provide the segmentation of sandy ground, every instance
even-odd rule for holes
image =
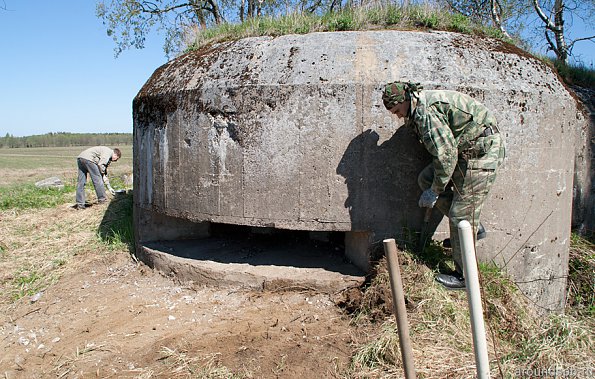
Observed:
[[[350,319],[331,296],[307,291],[261,292],[182,284],[135,261],[125,247],[114,249],[99,240],[95,231],[106,213],[106,205],[95,206],[78,212],[66,204],[51,209],[0,213],[0,285],[0,378],[184,378],[323,378],[346,377],[356,340],[361,331],[350,325]],[[37,273],[48,282],[41,292],[10,300],[18,288],[14,285],[23,271]]]
[[[90,260],[79,265],[77,271],[66,274],[37,299],[29,296],[3,308],[0,323],[0,372],[3,378],[59,377],[63,378],[110,377],[230,377],[232,372],[236,377],[263,378],[336,377],[348,366],[352,339],[348,320],[327,296],[296,292],[273,293],[267,292],[229,292],[211,287],[195,288],[184,287],[121,254]]]

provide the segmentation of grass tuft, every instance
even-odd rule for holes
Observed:
[[[19,210],[32,209],[49,208],[72,201],[72,194],[75,189],[74,185],[66,184],[64,189],[42,188],[38,188],[33,184],[27,183],[25,184],[20,184],[4,186],[0,187],[0,210],[4,210],[15,209]]]
[[[219,354],[210,354],[202,358],[192,356],[186,351],[174,349],[167,347],[163,347],[160,351],[161,359],[169,368],[168,373],[172,374],[176,377],[180,376],[196,378],[213,379],[240,379],[253,376],[246,375],[235,374],[226,367],[220,364],[218,357]]]
[[[14,279],[13,284],[16,289],[12,296],[13,301],[19,300],[20,298],[33,295],[40,291],[47,286],[44,279],[43,275],[34,269],[30,270],[26,270],[20,271]]]
[[[567,288],[567,307],[580,315],[592,318],[595,318],[595,243],[577,234],[573,233],[571,237],[571,244],[569,254],[569,274]]]
[[[566,64],[558,60],[550,60],[557,71],[566,83],[570,85],[576,85],[588,88],[595,89],[595,70],[589,68],[583,64]]]
[[[397,365],[402,366],[401,352],[399,346],[398,334],[395,323],[387,321],[382,324],[381,329],[376,338],[370,343],[363,345],[357,350],[352,359],[352,370],[357,371],[375,369],[379,367]]]

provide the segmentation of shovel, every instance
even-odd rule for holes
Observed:
[[[420,253],[423,253],[427,242],[428,236],[428,228],[429,222],[431,218],[432,212],[432,208],[426,208],[424,216],[423,223],[420,235],[419,245],[418,249]]]

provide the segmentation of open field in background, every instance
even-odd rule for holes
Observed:
[[[59,176],[65,184],[76,185],[77,171],[76,157],[84,150],[91,146],[77,146],[75,147],[21,148],[8,148],[0,149],[0,186],[16,184],[32,183],[53,176]],[[122,155],[121,159],[110,165],[110,176],[115,177],[132,172],[132,144],[122,146],[113,146],[121,149]]]

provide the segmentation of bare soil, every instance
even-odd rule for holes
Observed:
[[[330,377],[345,369],[349,362],[352,338],[348,320],[327,296],[297,292],[233,292],[209,287],[191,288],[182,286],[121,254],[89,260],[80,264],[77,271],[64,275],[57,284],[46,290],[36,302],[33,297],[24,298],[16,304],[2,310],[0,334],[1,342],[0,372],[6,378],[29,377],[101,377],[186,377],[197,371],[210,369],[225,368],[239,377],[275,378]]]
[[[0,215],[3,252],[0,256],[0,267],[3,293],[0,306],[0,377],[5,378],[223,378],[320,378],[345,377],[353,353],[356,330],[350,324],[350,319],[330,296],[311,292],[278,292],[240,291],[213,287],[184,285],[135,261],[125,249],[111,250],[94,241],[94,232],[87,225],[97,224],[106,208],[100,204],[79,212],[66,205],[52,209]],[[57,273],[55,280],[35,295],[29,294],[15,301],[8,301],[7,296],[21,267],[35,267],[48,278]],[[75,227],[57,240],[37,241],[39,234],[58,235],[53,226],[63,230],[78,223],[85,227]],[[59,255],[64,251],[62,266],[49,272],[44,263]],[[84,242],[95,246],[97,251],[71,251],[84,249]],[[30,256],[40,254],[38,262]],[[30,257],[26,264],[22,255]]]

